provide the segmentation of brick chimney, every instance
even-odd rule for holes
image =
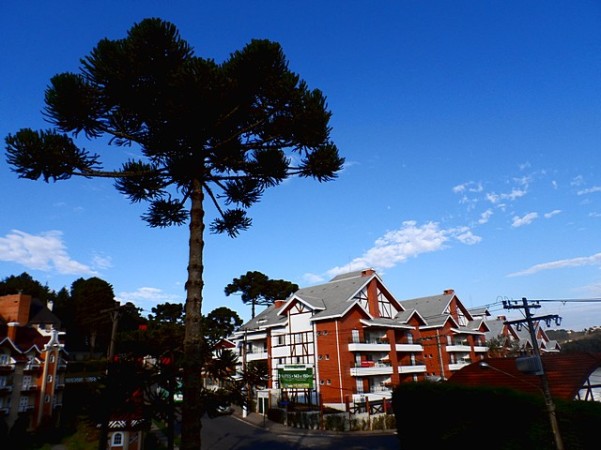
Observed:
[[[375,274],[375,270],[373,268],[369,268],[362,271],[362,276],[364,277],[368,277],[374,274]]]
[[[454,289],[446,289],[443,291],[443,295],[454,295],[455,292]]]
[[[276,308],[280,308],[284,305],[286,301],[284,300],[275,300],[274,304]]]

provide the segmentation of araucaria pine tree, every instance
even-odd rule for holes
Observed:
[[[234,237],[252,224],[245,211],[260,199],[265,190],[292,176],[309,177],[322,182],[334,179],[344,162],[330,136],[330,114],[322,91],[310,88],[299,76],[290,70],[281,45],[267,40],[253,40],[220,63],[197,56],[173,24],[152,17],[135,24],[123,39],[103,39],[82,59],[78,73],[62,73],[52,77],[46,92],[44,113],[53,128],[36,131],[24,128],[6,137],[7,161],[20,178],[49,181],[67,180],[73,176],[114,178],[116,188],[133,202],[148,202],[148,210],[142,217],[152,228],[185,224],[189,226],[189,256],[185,308],[183,429],[181,449],[200,449],[200,381],[201,313],[203,282],[203,236],[205,229],[205,199],[215,205],[217,213],[209,226],[211,231]],[[100,155],[86,150],[81,144],[93,140],[108,151],[125,148],[130,155],[133,149],[140,155],[139,159],[125,159],[120,167],[113,170],[103,168]]]

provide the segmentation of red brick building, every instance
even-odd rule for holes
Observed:
[[[9,429],[19,420],[26,420],[28,430],[33,430],[42,425],[56,423],[60,412],[65,381],[66,362],[59,320],[44,304],[28,295],[17,294],[0,297],[0,417]]]
[[[391,293],[377,273],[372,268],[337,276],[327,283],[298,290],[287,299],[276,302],[240,328],[234,337],[242,364],[257,360],[266,360],[270,377],[268,387],[279,396],[293,401],[324,404],[341,409],[346,408],[349,403],[390,398],[393,386],[400,383],[428,379],[446,379],[455,371],[486,355],[485,337],[486,325],[482,319],[474,320],[452,289],[439,295],[400,301]],[[303,383],[291,384],[293,377],[302,378]]]

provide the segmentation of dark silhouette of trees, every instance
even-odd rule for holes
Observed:
[[[225,287],[224,291],[227,296],[236,293],[240,293],[242,300],[245,304],[251,304],[252,312],[252,319],[256,314],[256,305],[269,306],[276,300],[285,299],[292,293],[299,289],[298,285],[288,281],[280,279],[271,279],[263,273],[256,271],[249,271],[238,278],[234,278],[232,282]]]
[[[77,329],[72,329],[72,334],[76,334],[83,337],[91,356],[98,348],[107,349],[110,341],[112,326],[111,312],[118,306],[118,302],[116,302],[112,285],[96,276],[88,279],[79,278],[72,283],[70,292],[71,296],[71,301],[74,312]],[[69,341],[74,344],[74,335]]]
[[[219,340],[224,339],[231,335],[243,322],[236,312],[226,307],[219,307],[210,312],[205,318],[204,332],[209,345],[215,345]]]
[[[19,177],[49,182],[69,179],[74,176],[114,178],[117,189],[135,203],[146,201],[150,205],[143,218],[152,228],[188,224],[190,230],[188,275],[186,285],[184,354],[185,358],[182,450],[200,448],[201,411],[200,382],[202,331],[203,254],[205,223],[205,198],[216,207],[217,216],[210,225],[211,231],[234,237],[252,224],[245,211],[260,199],[265,190],[278,185],[293,175],[325,182],[334,179],[344,163],[330,137],[330,113],[320,90],[310,90],[304,80],[290,70],[280,44],[264,40],[253,40],[222,63],[195,56],[192,47],[182,38],[174,25],[159,19],[146,19],[134,25],[123,39],[102,39],[90,53],[82,59],[79,73],[64,73],[54,76],[45,93],[44,116],[55,128],[37,131],[25,128],[6,136],[7,162]],[[126,155],[137,152],[139,159],[128,159],[117,169],[103,169],[100,154],[89,153],[76,138],[128,149]]]
[[[49,301],[54,301],[56,298],[56,294],[46,286],[42,285],[39,281],[35,280],[28,273],[24,272],[22,274],[17,276],[11,275],[0,281],[0,296],[22,293],[38,299],[45,304]]]

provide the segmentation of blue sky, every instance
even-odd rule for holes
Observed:
[[[501,299],[601,300],[601,3],[593,1],[341,1],[140,1],[37,1],[1,3],[0,134],[3,138],[23,127],[48,128],[41,114],[44,90],[53,74],[78,70],[79,62],[103,37],[122,38],[133,24],[150,16],[172,21],[199,55],[221,61],[255,37],[280,41],[293,69],[312,87],[323,90],[332,113],[332,136],[347,164],[336,181],[322,184],[307,180],[291,180],[271,190],[250,211],[254,226],[236,238],[206,234],[203,314],[225,304],[247,321],[251,314],[237,296],[226,297],[222,289],[234,279],[252,269],[305,286],[328,280],[340,272],[373,266],[399,300],[437,294],[451,287],[468,307],[490,305],[491,313],[516,317],[516,311],[503,311]],[[146,314],[158,303],[184,301],[188,228],[151,229],[139,218],[146,208],[128,203],[107,180],[73,180],[49,184],[19,179],[7,166],[3,150],[0,165],[0,279],[25,272],[57,291],[77,279],[97,276],[112,284],[118,299],[138,304]],[[562,301],[545,303],[534,314],[560,314],[563,327],[577,330],[601,324],[601,302]],[[119,150],[88,141],[86,148],[106,156],[105,167],[117,167],[125,157]]]

